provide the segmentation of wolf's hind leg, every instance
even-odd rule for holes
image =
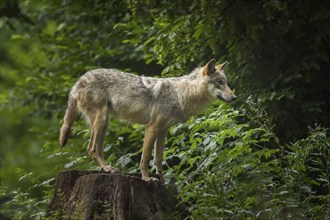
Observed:
[[[101,108],[96,110],[95,113],[91,114],[88,118],[90,122],[91,126],[91,137],[90,142],[88,148],[88,152],[90,156],[94,159],[101,168],[103,170],[107,172],[117,172],[117,170],[109,165],[107,165],[103,158],[103,151],[102,146],[108,125],[109,115],[108,109],[107,107],[103,107]]]

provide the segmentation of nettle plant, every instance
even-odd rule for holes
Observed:
[[[266,209],[264,201],[265,191],[268,191],[269,186],[273,181],[273,176],[269,174],[279,172],[279,164],[275,156],[279,149],[272,149],[269,145],[272,134],[264,128],[252,128],[247,124],[238,122],[244,118],[244,114],[221,105],[214,109],[213,112],[206,116],[191,119],[188,123],[179,125],[171,130],[172,135],[167,142],[168,149],[166,149],[165,156],[167,164],[170,167],[166,173],[167,176],[177,176],[176,180],[181,199],[188,204],[190,210],[197,219],[201,218],[221,216],[226,217],[238,217],[255,216],[262,210]]]
[[[326,129],[312,129],[310,136],[293,143],[282,146],[271,130],[272,129],[265,113],[258,109],[258,102],[253,102],[250,98],[247,102],[248,107],[244,114],[222,105],[213,109],[212,113],[199,118],[193,118],[185,124],[181,124],[172,128],[165,153],[166,160],[164,164],[168,169],[165,173],[167,181],[175,183],[178,189],[180,198],[188,207],[192,214],[192,219],[207,219],[216,217],[233,218],[271,219],[276,218],[311,218],[329,216],[329,178],[329,169],[330,165],[329,154],[330,145]]]

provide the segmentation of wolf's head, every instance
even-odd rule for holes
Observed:
[[[211,94],[216,98],[227,102],[231,102],[237,98],[231,89],[228,87],[227,82],[227,78],[224,73],[224,67],[229,63],[227,62],[226,62],[216,66],[216,61],[212,58],[202,69],[202,73],[204,77],[208,77],[208,89]]]

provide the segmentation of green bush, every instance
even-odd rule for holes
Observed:
[[[280,219],[284,218],[301,219],[319,219],[329,217],[329,166],[329,150],[330,142],[328,138],[326,129],[318,128],[311,130],[310,136],[289,145],[283,146],[273,143],[278,143],[272,132],[266,129],[266,124],[260,127],[252,127],[246,124],[239,124],[240,118],[245,116],[236,111],[220,106],[209,115],[194,119],[183,125],[178,125],[171,130],[172,136],[167,140],[166,159],[168,169],[166,176],[170,179],[176,176],[175,182],[179,190],[179,196],[188,206],[193,219],[211,219],[215,218],[234,219]],[[258,113],[253,104],[250,108]],[[168,165],[175,160],[175,165]]]

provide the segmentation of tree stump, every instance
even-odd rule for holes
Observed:
[[[57,219],[103,219],[126,220],[168,219],[182,219],[186,217],[187,213],[183,205],[179,205],[175,188],[155,182],[146,182],[136,175],[111,174],[99,171],[79,171],[73,170],[60,172],[55,187],[55,191],[46,213],[46,217]]]

